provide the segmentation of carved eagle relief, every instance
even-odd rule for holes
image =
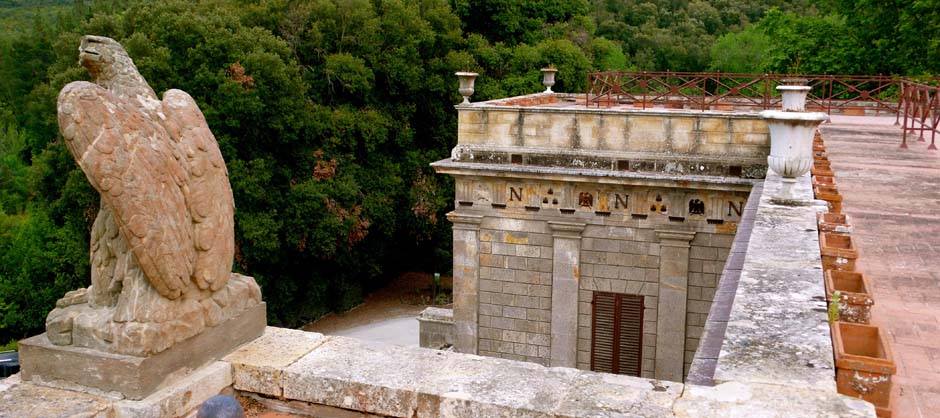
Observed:
[[[58,96],[58,121],[68,149],[94,188],[101,194],[103,206],[112,213],[119,230],[148,281],[161,296],[173,300],[194,292],[218,290],[225,286],[230,276],[234,252],[233,198],[221,152],[201,112],[192,97],[180,90],[168,90],[160,102],[119,43],[109,38],[86,36],[81,40],[80,61],[95,78],[95,82],[74,82],[67,85]]]

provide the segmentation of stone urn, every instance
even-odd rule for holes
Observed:
[[[471,72],[456,72],[455,74],[459,80],[459,92],[463,97],[463,101],[460,105],[470,105],[469,97],[475,92],[474,88],[475,80],[479,73]]]
[[[770,130],[771,150],[768,159],[768,166],[775,172],[783,177],[784,184],[783,197],[789,197],[791,189],[797,178],[807,173],[813,165],[813,140],[815,132],[819,124],[828,118],[826,114],[821,113],[794,112],[771,110],[760,111],[760,116],[767,121]]]
[[[793,77],[789,77],[780,80],[781,85],[794,86],[806,86],[810,80],[806,78]]]
[[[782,93],[782,106],[784,111],[793,112],[805,112],[806,99],[811,88],[811,87],[803,85],[782,85],[775,88]]]
[[[555,77],[558,71],[557,69],[550,67],[546,68],[542,68],[541,71],[543,75],[543,80],[542,84],[546,87],[545,93],[553,93],[552,88],[555,83]]]

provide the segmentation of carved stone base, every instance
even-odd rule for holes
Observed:
[[[173,346],[167,350],[148,357],[137,357],[72,346],[58,346],[51,343],[45,333],[20,341],[19,346],[21,373],[24,380],[67,386],[75,384],[92,388],[105,392],[118,392],[128,399],[139,400],[185,376],[202,366],[221,358],[239,346],[260,336],[266,325],[266,305],[262,303],[245,309],[238,315]]]

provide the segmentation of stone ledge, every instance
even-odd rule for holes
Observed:
[[[283,370],[322,344],[329,339],[321,334],[297,330],[273,327],[266,327],[262,336],[229,355],[224,360],[233,364],[233,385],[235,389],[243,391],[278,397],[283,396],[283,385],[281,381]]]
[[[669,174],[646,172],[616,171],[592,169],[527,166],[523,165],[456,162],[448,158],[431,164],[437,173],[446,174],[491,177],[526,178],[545,181],[558,181],[582,183],[587,182],[595,182],[603,184],[616,184],[621,185],[625,182],[632,186],[675,187],[680,184],[685,188],[696,188],[704,190],[718,190],[749,191],[756,180],[723,176],[714,176],[683,174]]]
[[[724,417],[729,416],[798,417],[875,417],[870,404],[812,387],[772,385],[760,383],[730,383],[713,388],[564,368],[550,368],[530,363],[418,348],[394,346],[341,337],[323,337],[315,333],[308,342],[298,341],[302,333],[269,328],[262,340],[269,339],[257,347],[247,346],[232,358],[234,371],[250,369],[260,374],[242,374],[235,384],[238,389],[255,386],[248,379],[267,379],[269,395],[292,405],[293,410],[339,411],[346,414],[350,411],[393,417],[445,417],[468,418],[497,416],[548,417]],[[274,362],[263,347],[284,336],[281,332],[288,332],[298,347],[312,347],[311,351],[298,358],[298,349]],[[275,364],[288,364],[281,368],[262,367]]]
[[[312,351],[283,369],[262,371],[266,374],[277,373],[277,389],[268,388],[269,394],[287,399],[394,417],[479,416],[573,417],[607,415],[659,417],[671,415],[672,402],[681,394],[682,384],[590,372],[567,368],[548,368],[534,364],[451,352],[371,343],[343,337],[324,337],[324,342]],[[255,386],[239,380],[239,369],[261,370],[257,365],[267,362],[265,351],[245,348],[243,352],[254,351],[254,356],[242,356],[233,365],[236,372],[236,389]]]
[[[419,321],[431,321],[445,323],[453,323],[453,309],[449,309],[433,307],[426,307],[420,314],[418,318]]]
[[[433,350],[365,342],[354,339],[268,327],[263,336],[228,357],[182,379],[142,401],[120,401],[64,389],[39,386],[13,378],[0,384],[0,417],[168,418],[188,414],[206,398],[222,390],[234,377],[234,386],[247,396],[277,398],[275,404],[300,412],[306,411],[332,418],[363,416],[479,418],[498,416],[537,418],[613,417],[710,417],[745,416],[776,417],[875,417],[874,408],[868,403],[827,391],[803,386],[732,382],[713,387],[690,385],[566,368],[549,368],[530,363]],[[267,393],[253,391],[254,387],[267,388]]]
[[[735,382],[730,382],[712,387],[687,385],[682,397],[675,403],[675,416],[680,417],[766,417],[807,418],[830,417],[875,417],[874,407],[870,403],[853,398],[811,388],[765,384],[746,384]]]
[[[50,387],[19,381],[19,375],[15,375],[3,380],[6,385],[0,389],[0,417],[7,418],[56,418],[61,417],[106,418],[112,418],[112,399],[85,393]]]
[[[708,316],[704,326],[703,333],[686,378],[686,383],[708,386],[714,385],[714,375],[717,364],[717,360],[724,341],[727,324],[730,315],[746,255],[754,220],[763,190],[763,182],[756,182],[748,198],[734,239],[724,266]]]
[[[793,187],[793,198],[784,205],[775,200],[782,186],[781,177],[769,171],[761,195],[729,317],[722,347],[715,366],[714,383],[730,382],[787,385],[835,393],[834,368],[824,293],[815,214],[820,208],[814,199],[809,177],[802,176]]]

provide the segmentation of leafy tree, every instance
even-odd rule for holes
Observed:
[[[751,26],[741,32],[724,34],[712,46],[710,52],[711,62],[708,70],[736,73],[746,73],[753,74],[765,72],[769,68],[772,42],[770,37],[755,26]]]

